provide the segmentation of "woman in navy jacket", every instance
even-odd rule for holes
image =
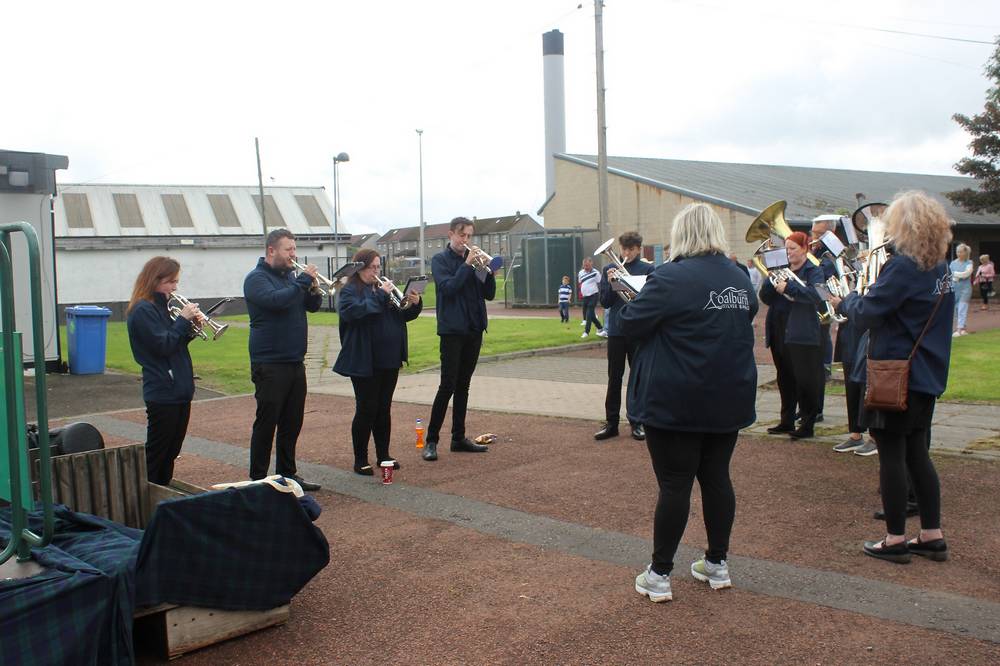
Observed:
[[[147,261],[136,280],[127,310],[127,328],[133,356],[142,369],[143,395],[147,416],[147,435],[146,448],[147,476],[150,482],[166,486],[172,478],[175,460],[179,453],[186,434],[194,390],[193,371],[188,345],[193,336],[193,323],[200,315],[197,305],[190,303],[182,308],[176,320],[171,318],[166,305],[171,295],[178,287],[180,265],[176,260],[166,257],[155,257]]]
[[[373,470],[368,460],[368,440],[373,436],[378,464],[391,459],[389,453],[391,426],[391,405],[400,367],[408,359],[406,323],[416,318],[423,307],[419,294],[411,293],[406,296],[410,306],[402,311],[395,308],[388,298],[393,286],[388,280],[382,287],[377,279],[381,270],[381,258],[375,250],[363,249],[351,259],[364,264],[339,292],[337,304],[341,350],[333,369],[337,373],[351,378],[356,400],[356,411],[352,424],[352,439],[354,454],[354,472],[363,475],[373,475]],[[399,463],[395,461],[394,468],[399,470]]]
[[[684,208],[673,221],[670,261],[653,270],[637,298],[621,307],[619,318],[622,333],[636,346],[627,395],[628,418],[645,425],[647,446],[660,489],[655,513],[653,562],[636,578],[635,589],[655,602],[672,599],[669,576],[676,550],[687,524],[693,480],[697,477],[701,488],[708,546],[704,557],[691,565],[692,576],[718,589],[731,586],[726,559],[735,510],[735,497],[728,469],[739,430],[755,422],[756,373],[752,320],[759,306],[747,273],[729,259],[723,224],[708,205],[698,203]]]
[[[864,543],[865,554],[896,562],[908,562],[912,553],[942,561],[947,559],[947,547],[940,528],[940,489],[938,476],[929,456],[930,430],[936,400],[945,390],[950,359],[952,314],[954,297],[946,256],[952,236],[950,220],[941,204],[920,191],[899,194],[883,215],[887,235],[894,239],[895,251],[864,298],[852,293],[844,301],[834,300],[839,312],[869,332],[868,356],[873,359],[906,359],[929,320],[928,330],[912,357],[909,374],[907,411],[900,412],[870,411],[864,417],[878,448],[880,463],[880,481],[887,533],[881,541]],[[921,529],[918,537],[908,543],[905,539],[908,469],[919,505]]]
[[[805,286],[793,280],[781,281],[774,285],[766,279],[760,291],[760,300],[769,306],[765,324],[765,344],[770,348],[776,371],[781,403],[780,424],[767,430],[770,434],[787,433],[794,439],[813,437],[816,417],[820,410],[821,389],[824,369],[823,365],[821,331],[817,310],[822,301],[813,285],[825,283],[822,270],[807,261],[808,238],[804,232],[792,232],[785,241],[790,268]],[[799,429],[795,429],[795,416],[797,407],[802,419]]]

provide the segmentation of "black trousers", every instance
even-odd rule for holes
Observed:
[[[863,433],[866,429],[860,421],[860,417],[865,389],[865,384],[858,383],[849,381],[845,381],[845,393],[849,433]],[[848,376],[849,371],[845,365],[845,376]]]
[[[297,439],[302,426],[307,387],[304,363],[261,363],[251,365],[251,377],[254,384],[257,405],[250,446],[250,479],[259,479],[267,476],[276,429],[276,473],[285,476],[296,476],[295,452]]]
[[[599,295],[596,293],[589,296],[583,297],[582,303],[583,307],[583,316],[585,323],[585,332],[589,334],[591,329],[591,323],[599,330],[603,328],[602,324],[596,316],[596,311]]]
[[[608,381],[605,406],[607,424],[615,425],[619,423],[621,404],[621,393],[626,361],[631,368],[635,348],[634,344],[630,344],[624,336],[608,336],[607,341]]]
[[[772,341],[772,358],[776,367],[781,404],[781,425],[794,427],[796,406],[801,415],[803,428],[808,430],[813,428],[819,405],[819,388],[824,371],[822,363],[822,346],[811,346],[795,344],[776,344]]]
[[[654,548],[652,558],[652,569],[663,576],[671,572],[675,553],[685,530],[690,510],[690,497],[694,479],[697,478],[701,489],[704,522],[708,540],[706,559],[716,564],[726,559],[731,531],[735,515],[735,496],[729,473],[729,466],[738,433],[701,433],[664,430],[646,425],[647,446],[659,487],[659,495],[654,518]]]
[[[380,369],[376,368],[372,377],[351,377],[356,401],[356,410],[352,425],[352,439],[355,467],[360,467],[368,464],[368,442],[370,437],[374,436],[377,463],[390,459],[389,448],[391,432],[391,404],[400,368]]]
[[[821,415],[824,413],[825,397],[825,390],[827,375],[826,369],[831,366],[833,358],[833,346],[830,325],[821,326],[821,335],[822,357],[823,371],[819,374],[818,401],[817,415]]]
[[[189,422],[191,403],[169,404],[146,402],[147,426],[147,435],[145,449],[148,481],[161,485],[168,485],[173,476],[174,462],[181,449]]]
[[[482,332],[468,335],[440,335],[441,374],[439,387],[433,403],[426,439],[430,442],[438,442],[440,431],[446,415],[449,401],[454,397],[451,435],[452,441],[459,441],[465,438],[465,423],[470,383],[477,364],[482,342]]]
[[[993,284],[992,281],[984,281],[979,284],[981,295],[982,300],[984,306],[988,306],[989,302],[989,295],[993,288]]]

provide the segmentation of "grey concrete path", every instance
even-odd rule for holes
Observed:
[[[871,579],[787,564],[779,561],[735,556],[730,558],[735,584],[751,592],[835,608],[919,627],[1000,643],[1000,604],[964,596],[919,589]],[[399,483],[387,487],[339,468],[299,461],[299,469],[305,476],[340,494],[426,518],[445,521],[506,540],[530,544],[590,559],[639,569],[647,563],[652,542],[634,535],[605,530],[511,509],[460,496]],[[185,452],[239,467],[245,466],[248,453],[245,448],[189,435],[185,441]],[[90,419],[101,431],[141,443],[145,438],[145,426],[106,414]],[[676,560],[697,560],[703,552],[681,544]]]
[[[552,354],[492,361],[482,358],[473,378],[469,401],[469,409],[588,419],[603,421],[606,387],[606,360],[599,358],[586,358],[562,354]],[[932,435],[932,450],[983,459],[1000,460],[1000,411],[997,406],[940,402],[936,405]],[[351,381],[330,371],[339,351],[339,336],[334,328],[312,326],[310,330],[309,355],[306,360],[310,392],[353,397]],[[395,401],[431,405],[438,385],[437,370],[401,375],[395,393]],[[847,431],[846,405],[842,395],[828,394],[825,401],[824,422],[819,424],[817,442],[832,445],[843,440]],[[777,391],[761,387],[757,396],[757,422],[743,432],[766,437],[766,428],[777,423],[780,409],[780,399]],[[759,365],[757,383],[761,386],[772,383],[776,375],[772,365]]]

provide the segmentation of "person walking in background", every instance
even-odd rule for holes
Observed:
[[[755,422],[756,371],[752,320],[759,305],[743,266],[728,259],[723,222],[707,204],[699,203],[686,206],[671,223],[670,259],[652,272],[636,299],[620,308],[620,331],[632,342],[638,342],[627,394],[628,418],[645,425],[647,446],[660,490],[654,516],[654,546],[650,565],[635,578],[635,591],[655,602],[672,600],[670,577],[677,548],[687,525],[693,481],[699,480],[708,546],[703,557],[691,564],[691,576],[715,589],[731,587],[727,556],[737,502],[728,470],[739,430]]]
[[[147,261],[136,279],[127,311],[127,328],[133,357],[142,369],[142,387],[147,417],[147,434],[145,446],[147,477],[150,482],[166,486],[172,480],[175,460],[181,449],[189,422],[191,403],[195,390],[192,363],[188,346],[194,334],[194,323],[202,316],[197,304],[189,303],[180,308],[177,318],[172,319],[167,305],[179,282],[180,264],[172,258],[157,256]]]
[[[592,257],[586,257],[583,261],[581,269],[578,273],[577,279],[582,302],[585,330],[580,338],[587,338],[591,330],[591,323],[595,327],[598,335],[603,334],[603,325],[596,315],[596,309],[599,297],[599,285],[601,278],[601,274],[593,265]]]
[[[595,440],[602,440],[618,436],[621,404],[621,391],[626,362],[631,366],[634,349],[634,343],[629,342],[622,333],[617,319],[624,301],[614,288],[615,278],[609,275],[610,271],[617,270],[614,264],[609,264],[603,268],[600,286],[600,302],[605,309],[607,341],[608,379],[605,404],[606,412],[606,419],[600,430],[594,435]],[[622,263],[629,274],[645,276],[654,271],[654,265],[641,259],[642,237],[638,232],[630,231],[622,234],[618,240],[620,247]],[[641,441],[645,440],[643,423],[630,421],[631,434],[634,439]]]
[[[970,258],[971,250],[968,245],[961,243],[956,247],[956,258],[950,264],[955,306],[955,326],[954,337],[962,336],[967,334],[966,326],[972,291],[971,278],[973,270],[973,263]]]
[[[948,548],[941,531],[941,504],[939,479],[928,451],[936,401],[946,388],[952,341],[950,315],[955,297],[946,255],[951,238],[951,221],[941,204],[922,192],[910,191],[897,195],[883,214],[887,235],[894,239],[895,251],[866,295],[850,294],[841,302],[836,296],[832,302],[840,314],[869,331],[868,357],[874,360],[909,360],[906,408],[902,411],[869,410],[864,417],[878,448],[880,463],[880,484],[886,524],[885,536],[877,541],[865,541],[862,551],[869,556],[899,563],[909,562],[913,553],[938,561],[947,560]],[[907,470],[917,498],[921,529],[917,538],[906,542]]]
[[[390,460],[389,448],[391,435],[391,406],[400,368],[408,359],[407,323],[418,317],[422,309],[421,296],[412,292],[405,297],[405,309],[394,307],[389,297],[393,290],[392,281],[379,282],[381,258],[374,249],[362,249],[354,255],[352,261],[364,264],[340,290],[337,303],[341,349],[332,371],[351,379],[357,406],[351,429],[354,459],[353,470],[360,475],[371,476],[374,472],[368,458],[368,441],[374,437],[377,464]],[[394,468],[399,470],[399,463],[394,461]]]
[[[563,276],[562,281],[557,294],[561,323],[569,323],[569,309],[572,292],[572,288],[569,276]]]
[[[440,383],[432,406],[423,458],[426,462],[438,460],[437,447],[440,433],[450,401],[454,395],[450,448],[452,452],[487,452],[488,446],[476,443],[465,436],[465,423],[470,383],[477,364],[482,343],[483,333],[487,330],[488,320],[485,301],[494,299],[496,292],[496,282],[492,271],[477,271],[474,265],[480,248],[470,245],[474,231],[474,223],[465,217],[457,217],[450,221],[447,246],[432,258],[432,271],[437,293],[436,319],[438,335],[440,339]]]
[[[979,287],[983,304],[980,309],[983,311],[987,311],[995,277],[995,267],[988,254],[984,254],[979,257],[980,264],[976,271],[974,281]]]
[[[257,265],[244,279],[244,293],[250,320],[249,346],[251,377],[255,387],[256,413],[251,435],[249,477],[254,480],[266,477],[269,469],[272,446],[276,449],[276,473],[296,481],[306,491],[317,491],[321,486],[298,477],[295,456],[297,440],[302,427],[307,389],[304,359],[307,348],[307,312],[317,312],[323,299],[315,286],[317,268],[311,264],[298,276],[294,275],[292,261],[296,261],[296,245],[294,233],[286,229],[274,229],[266,237],[266,256],[260,258]]]

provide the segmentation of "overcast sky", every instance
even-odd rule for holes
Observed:
[[[254,136],[259,136],[266,184],[326,186],[332,197],[332,155],[347,151],[351,161],[340,166],[342,224],[355,233],[418,224],[418,128],[423,129],[425,220],[437,224],[458,215],[485,217],[538,210],[545,197],[541,33],[556,27],[566,34],[567,152],[597,153],[593,1],[539,0],[305,1],[33,2],[5,3],[0,31],[5,54],[0,93],[0,148],[69,155],[70,169],[58,175],[61,182],[201,184],[255,184]],[[838,3],[773,0],[606,0],[605,21],[608,151],[612,155],[950,174],[955,161],[966,155],[968,139],[949,116],[980,112],[988,85],[982,71],[992,46],[888,32],[895,31],[990,42],[1000,33],[1000,1],[842,0]]]

